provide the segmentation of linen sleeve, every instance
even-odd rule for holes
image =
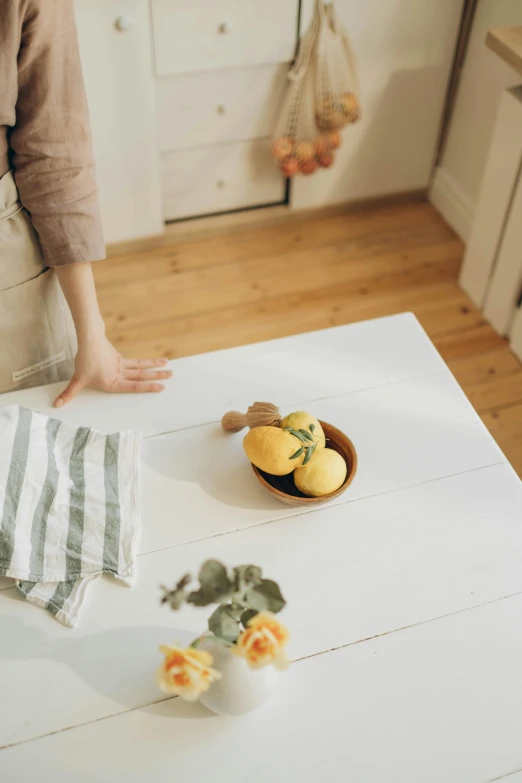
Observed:
[[[97,193],[88,109],[82,74],[73,5],[73,0],[25,0],[22,20],[21,39],[18,61],[18,93],[16,105],[16,121],[10,137],[14,173],[22,204],[28,211],[38,235],[46,264],[51,267],[79,262],[94,261],[105,257],[105,252]]]

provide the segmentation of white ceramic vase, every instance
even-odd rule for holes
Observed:
[[[214,660],[213,667],[222,673],[222,678],[211,686],[209,690],[200,696],[200,702],[209,709],[218,714],[235,716],[247,713],[260,707],[269,697],[277,680],[278,674],[271,665],[257,671],[250,669],[244,659],[233,654],[230,649],[220,644],[204,644],[200,646],[212,655]]]

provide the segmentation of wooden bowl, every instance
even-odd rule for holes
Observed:
[[[355,476],[357,468],[357,455],[354,445],[348,437],[334,426],[322,421],[320,423],[328,440],[327,447],[338,452],[345,460],[347,464],[347,476],[343,485],[336,491],[327,495],[319,497],[307,497],[295,486],[293,473],[285,476],[273,476],[262,471],[252,464],[253,471],[262,485],[271,494],[288,505],[303,507],[323,504],[330,501],[345,492]]]

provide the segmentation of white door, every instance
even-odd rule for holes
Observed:
[[[75,0],[75,7],[84,75],[90,111],[102,216],[106,242],[115,242],[163,232],[161,193],[156,135],[155,88],[152,67],[151,45],[148,0]]]
[[[508,216],[513,203],[513,197],[517,187],[518,174],[522,163],[522,87],[505,89],[500,101],[477,203],[459,280],[462,287],[479,308],[483,308],[487,300],[490,313],[485,313],[497,330],[505,335],[507,326],[503,313],[502,295],[503,281],[509,268],[513,254],[513,243],[517,243],[515,223],[511,222],[511,238],[505,236]],[[490,288],[494,277],[496,293],[490,296]],[[501,265],[503,269],[498,278],[496,265]],[[500,297],[498,290],[500,284]]]
[[[519,175],[516,183],[498,251],[496,262],[487,292],[484,307],[484,315],[500,335],[508,335],[513,321],[522,288],[522,176]],[[518,126],[518,133],[522,133],[522,126]]]

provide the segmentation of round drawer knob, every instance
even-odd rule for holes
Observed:
[[[217,106],[217,113],[222,115],[226,113],[226,109],[225,105],[221,104]]]
[[[230,32],[230,25],[228,22],[224,22],[219,25],[218,29],[221,34],[225,34],[229,32]]]
[[[226,184],[225,180],[221,179],[219,179],[216,184],[219,189],[221,189],[225,188]]]
[[[116,29],[121,32],[125,32],[129,30],[133,27],[133,20],[130,16],[126,15],[122,15],[116,19],[115,24]]]

